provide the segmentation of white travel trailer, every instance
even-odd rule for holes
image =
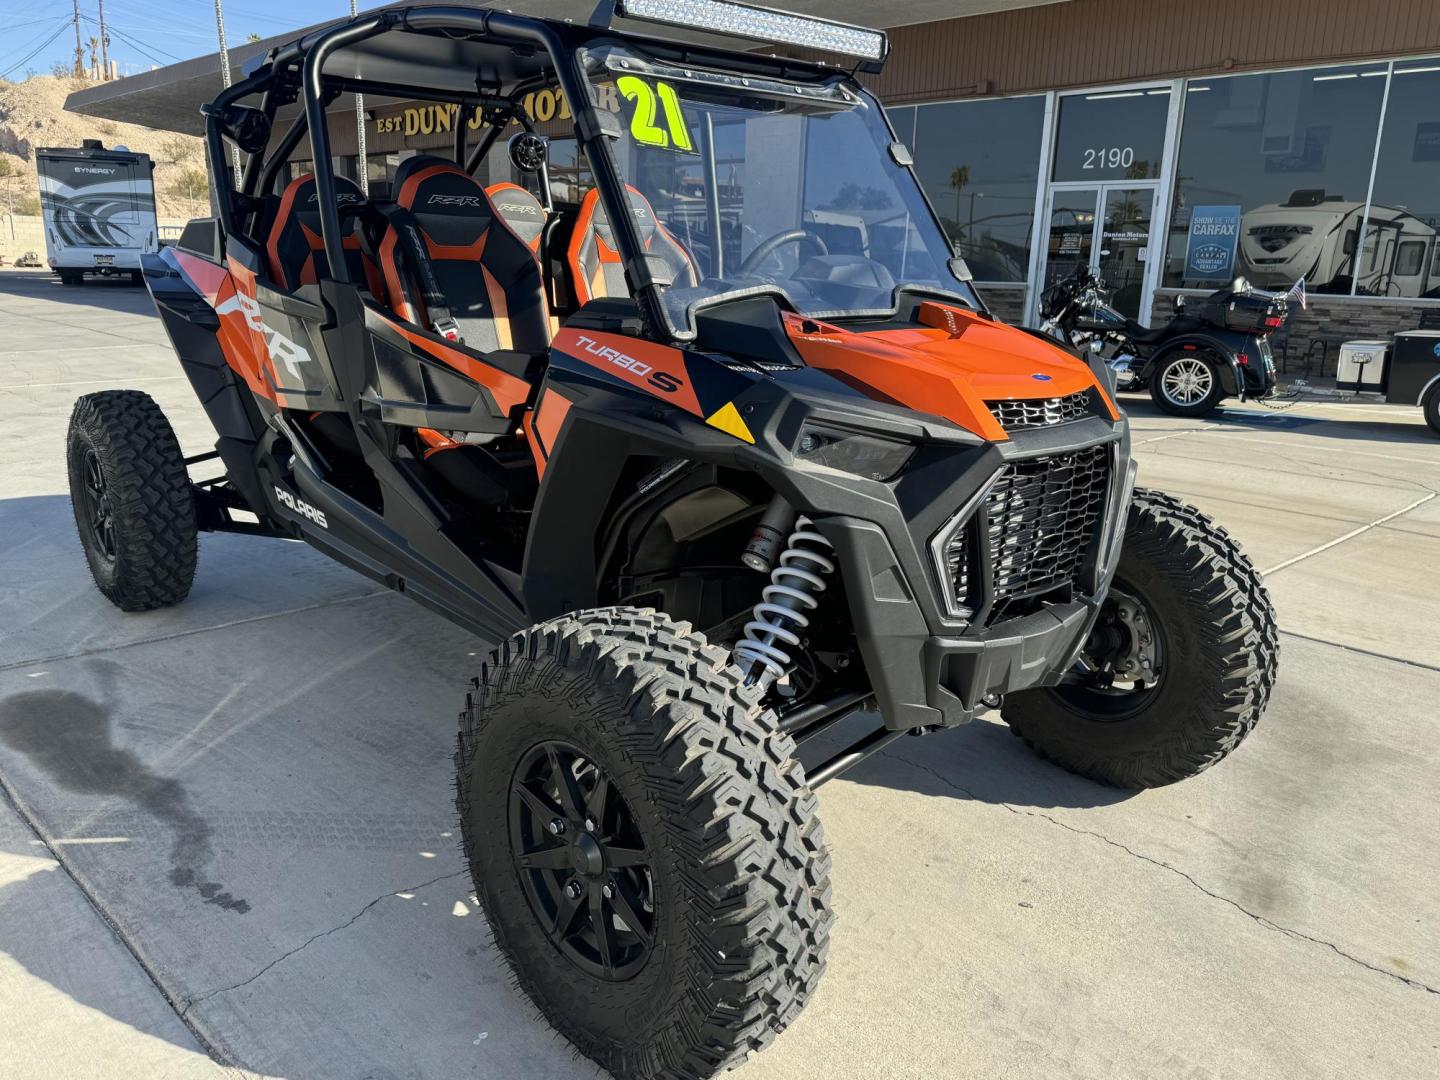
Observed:
[[[85,274],[126,275],[138,283],[141,279],[141,255],[158,251],[158,227],[153,181],[153,166],[147,155],[122,149],[105,150],[97,140],[87,140],[80,149],[41,148],[37,152],[40,195],[49,265],[64,284],[80,284]]]
[[[1366,210],[1365,202],[1348,201],[1317,188],[1296,190],[1285,203],[1261,206],[1242,215],[1240,234],[1241,272],[1261,288],[1287,287],[1302,276],[1318,291],[1349,291],[1353,279],[1360,295],[1420,297],[1440,291],[1440,266],[1437,262],[1437,230],[1405,209],[1372,204],[1362,251],[1359,237]]]

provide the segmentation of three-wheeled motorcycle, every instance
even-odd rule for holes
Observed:
[[[970,286],[879,103],[846,67],[640,36],[600,18],[585,26],[468,7],[387,8],[324,28],[280,48],[204,108],[218,213],[144,261],[145,277],[179,358],[219,436],[214,453],[185,459],[161,410],[135,390],[86,395],[75,406],[67,445],[78,534],[99,590],[128,612],[182,601],[197,567],[197,531],[228,530],[302,541],[499,646],[474,676],[461,716],[456,762],[462,843],[496,944],[524,989],[579,1050],[621,1077],[704,1077],[737,1063],[788,1026],[811,996],[825,964],[832,918],[829,866],[813,789],[900,737],[952,727],[994,708],[1041,755],[1099,782],[1142,788],[1188,778],[1231,752],[1264,713],[1278,662],[1275,616],[1256,571],[1226,532],[1180,500],[1136,487],[1127,426],[1106,367],[996,321]],[[416,154],[372,198],[331,169],[330,113],[353,123],[352,94],[453,105],[459,122],[451,155]],[[622,0],[614,16],[822,51],[877,71],[889,47],[884,33],[717,0]],[[523,111],[526,95],[559,88],[596,187],[566,201],[549,184],[545,139]],[[874,730],[805,766],[795,748],[861,709]],[[503,136],[514,172],[482,183],[474,173]],[[222,477],[192,481],[205,459],[219,459]],[[229,147],[245,159],[235,183]]]
[[[1146,327],[1113,308],[1106,283],[1083,263],[1071,274],[1048,288],[1041,298],[1041,331],[1076,349],[1089,349],[1103,359],[1113,372],[1119,391],[1148,391],[1157,407],[1175,416],[1198,417],[1211,413],[1226,396],[1261,400],[1274,392],[1277,378],[1268,338],[1285,327],[1290,314],[1288,297],[1255,289],[1243,278],[1237,278],[1229,288],[1214,292],[1195,305],[1193,314],[1182,295],[1177,299],[1175,316],[1162,326]]]

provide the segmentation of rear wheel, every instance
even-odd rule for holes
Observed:
[[[1440,434],[1440,385],[1431,390],[1423,406],[1423,414],[1428,425],[1436,434]]]
[[[62,284],[69,286],[81,284],[83,279],[83,275],[79,273],[67,272],[62,272],[58,275]]]
[[[1213,412],[1222,396],[1218,367],[1214,357],[1204,352],[1181,351],[1161,359],[1149,379],[1150,394],[1155,405],[1164,412],[1183,417],[1199,417]]]
[[[1137,489],[1130,511],[1124,545],[1112,589],[1069,683],[1007,696],[1002,715],[1013,731],[1038,753],[1072,771],[1109,785],[1131,788],[1156,787],[1195,775],[1230,753],[1254,727],[1265,708],[1275,680],[1279,646],[1275,616],[1266,591],[1251,563],[1226,532],[1194,508],[1159,492]]]
[[[790,739],[742,684],[726,653],[652,609],[609,608],[558,618],[516,635],[495,652],[466,702],[457,752],[457,803],[467,858],[496,942],[523,988],[550,1020],[580,1051],[620,1078],[707,1078],[764,1046],[800,1013],[824,969],[831,920],[829,866],[815,805]]]
[[[70,492],[78,534],[97,588],[123,611],[145,611],[183,601],[191,588],[197,559],[197,526],[187,467],[172,428],[157,404],[144,392],[125,390],[89,394],[76,401],[66,442]]]

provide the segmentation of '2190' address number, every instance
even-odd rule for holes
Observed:
[[[1135,152],[1133,147],[1105,147],[1087,148],[1084,152],[1083,169],[1129,168],[1135,162]]]

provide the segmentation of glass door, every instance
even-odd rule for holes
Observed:
[[[1142,309],[1152,246],[1154,209],[1158,188],[1154,185],[1103,184],[1090,187],[1053,187],[1049,195],[1047,236],[1041,280],[1043,291],[1068,276],[1082,263],[1103,279],[1112,293],[1112,305],[1127,317],[1138,318]]]
[[[1101,189],[1100,218],[1097,250],[1092,266],[1111,290],[1111,305],[1128,318],[1138,318],[1141,310],[1151,246],[1154,205],[1157,192],[1154,187],[1124,187],[1107,185]]]
[[[1094,266],[1096,224],[1100,188],[1053,189],[1049,196],[1047,240],[1044,252],[1044,265],[1041,279],[1043,291],[1072,274],[1078,265]]]

